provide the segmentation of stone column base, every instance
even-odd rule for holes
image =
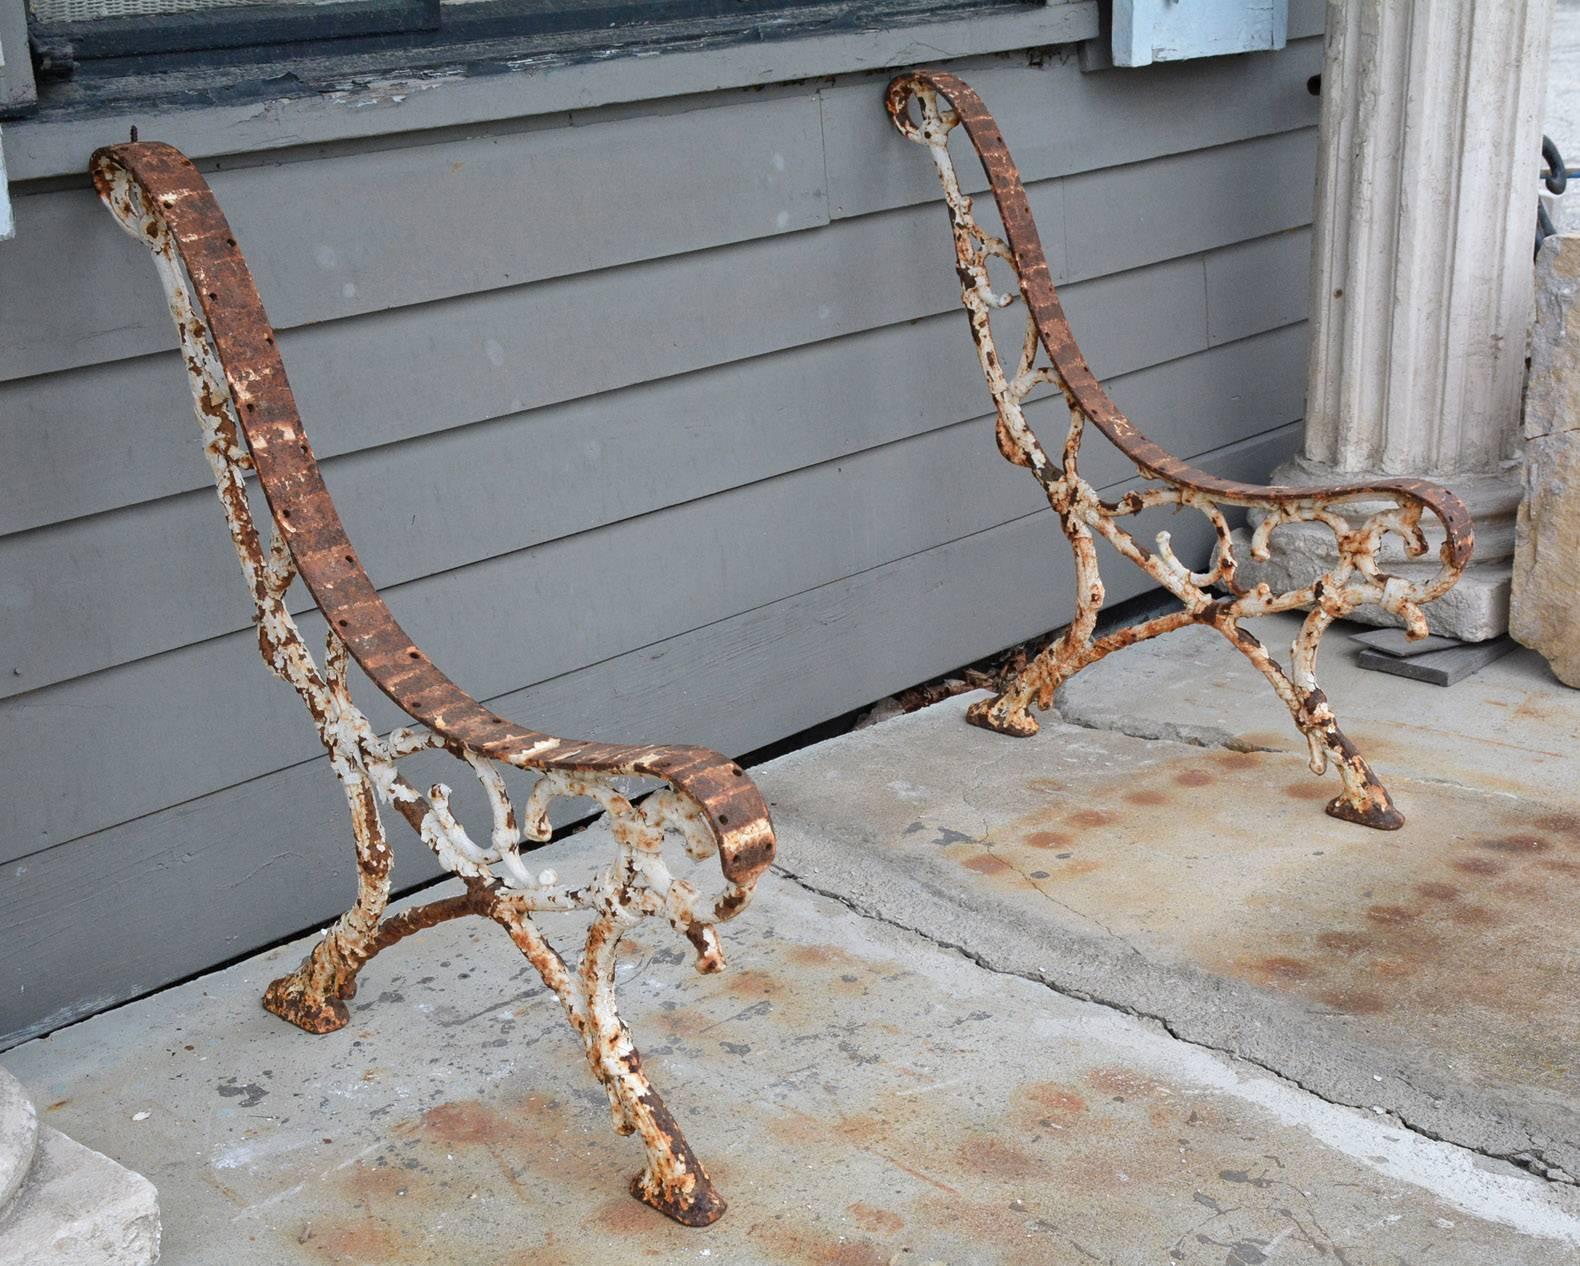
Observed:
[[[1488,640],[1508,631],[1516,513],[1522,493],[1517,469],[1496,474],[1447,477],[1441,481],[1464,499],[1475,521],[1476,543],[1471,565],[1450,593],[1423,608],[1432,633],[1469,642]],[[1236,533],[1236,557],[1241,561],[1240,578],[1248,587],[1264,582],[1277,592],[1306,586],[1338,562],[1334,533],[1321,524],[1293,523],[1277,528],[1270,539],[1271,558],[1261,563],[1250,557],[1248,530]],[[1410,560],[1397,536],[1387,538],[1378,554],[1379,566],[1389,573],[1426,579],[1438,571],[1437,551],[1444,538],[1434,518],[1428,514],[1423,522],[1430,551],[1418,559]],[[1301,486],[1339,482],[1359,482],[1388,477],[1378,474],[1335,472],[1298,457],[1275,470],[1268,482]],[[1399,626],[1402,621],[1376,607],[1362,607],[1349,618],[1377,626]],[[1338,512],[1355,521],[1382,504],[1358,501],[1334,507]]]
[[[159,1258],[160,1222],[156,1192],[148,1180],[37,1121],[33,1105],[15,1079],[0,1068],[0,1263],[25,1263],[29,1266],[150,1266]]]

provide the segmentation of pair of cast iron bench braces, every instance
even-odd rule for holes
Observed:
[[[704,748],[586,743],[542,734],[499,717],[450,682],[400,628],[359,563],[317,468],[253,279],[210,188],[189,161],[169,145],[134,142],[97,151],[91,167],[98,193],[123,227],[151,249],[178,333],[207,455],[249,591],[264,662],[303,698],[349,804],[358,866],[358,898],[294,972],[269,985],[263,1005],[313,1034],[342,1028],[359,971],[375,954],[420,929],[470,914],[498,922],[559,1000],[610,1103],[616,1131],[641,1135],[647,1163],[631,1184],[637,1197],[685,1225],[708,1225],[726,1206],[647,1077],[613,995],[618,942],[645,917],[663,917],[692,944],[699,972],[724,967],[716,926],[742,912],[775,853],[774,831],[762,796],[738,764]],[[1191,469],[1136,433],[1088,371],[1061,311],[1021,184],[995,123],[975,94],[953,75],[917,71],[892,82],[886,104],[899,131],[930,148],[945,188],[966,309],[996,412],[999,449],[1038,478],[1076,554],[1077,619],[997,697],[969,709],[972,722],[1013,735],[1036,732],[1028,706],[1048,707],[1060,682],[1114,649],[1190,623],[1214,626],[1267,676],[1308,740],[1316,773],[1332,753],[1344,783],[1328,812],[1374,827],[1397,827],[1402,820],[1367,765],[1339,729],[1313,675],[1317,644],[1328,623],[1369,602],[1397,614],[1416,636],[1426,631],[1419,607],[1451,588],[1471,553],[1470,518],[1453,494],[1415,480],[1304,490],[1234,484]],[[1321,520],[1340,537],[1340,564],[1310,587],[1281,595],[1238,587],[1231,534],[1219,504],[1263,509],[1252,554],[1264,554],[1268,534],[1283,521]],[[585,884],[573,887],[525,865],[522,845],[550,839],[549,805],[559,797],[591,797],[606,813],[617,855]],[[1101,638],[1092,637],[1103,596],[1093,539],[1100,535],[1181,601],[1183,610]],[[466,891],[387,917],[391,860],[379,805],[400,813]],[[445,749],[474,773],[493,815],[489,844],[475,842],[452,813],[448,786],[415,787],[400,774],[400,759],[428,749]],[[1120,528],[1118,519],[1163,505],[1200,510],[1218,535],[1212,567],[1196,574],[1175,558],[1163,533],[1153,553]],[[1089,420],[1150,478],[1168,484],[1105,504],[1076,471],[1083,428]],[[1376,569],[1376,548],[1388,531],[1401,535],[1414,555],[1427,549],[1418,521],[1427,507],[1444,523],[1443,570],[1427,585],[1392,579]],[[961,123],[984,164],[1005,230],[1004,240],[982,231],[953,171],[946,140]],[[1021,403],[1041,383],[1061,387],[1072,418],[1060,462],[1051,461],[1026,422]],[[1238,620],[1310,605],[1295,651],[1287,677]],[[351,660],[416,723],[380,736],[350,697]],[[572,968],[538,930],[537,913],[592,911],[580,964]],[[710,897],[670,872],[662,848],[675,835],[694,860],[718,855],[723,886]],[[284,598],[299,575],[328,623],[322,663],[314,658]],[[1026,333],[1013,372],[995,349],[989,315],[1019,298],[1027,305]],[[246,475],[256,474],[275,522],[265,545],[247,500]],[[1353,527],[1329,507],[1360,496],[1393,504]],[[1016,272],[1020,295],[995,294],[986,270],[996,256]],[[501,772],[513,768],[539,775],[524,805],[514,805]],[[628,793],[626,778],[658,779],[662,787],[637,803]]]

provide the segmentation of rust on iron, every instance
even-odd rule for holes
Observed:
[[[1353,743],[1343,734],[1315,676],[1318,645],[1329,623],[1371,604],[1399,618],[1413,640],[1429,631],[1421,607],[1451,590],[1471,558],[1474,530],[1468,510],[1454,493],[1424,480],[1400,479],[1309,487],[1249,485],[1199,471],[1146,438],[1115,405],[1088,367],[1063,312],[1021,179],[996,121],[973,89],[951,73],[921,69],[898,76],[888,86],[885,105],[898,132],[929,149],[939,174],[952,227],[957,271],[981,370],[995,405],[997,445],[1008,460],[1033,471],[1074,551],[1077,611],[1067,631],[1023,669],[997,697],[971,706],[967,719],[980,726],[1019,737],[1037,732],[1030,707],[1049,708],[1058,687],[1081,668],[1118,649],[1193,623],[1215,628],[1265,676],[1306,739],[1313,773],[1335,764],[1343,785],[1326,812],[1379,830],[1399,828],[1404,819]],[[1266,583],[1247,589],[1237,578],[1238,562],[1223,506],[1256,509],[1263,515],[1251,539],[1251,557],[1267,559],[1269,536],[1282,523],[1323,522],[1337,537],[1338,561],[1326,574],[1303,588],[1275,594]],[[1100,536],[1180,601],[1182,609],[1100,637],[1093,636],[1105,595],[1094,544]],[[1164,531],[1149,549],[1120,524],[1122,519],[1158,506],[1195,509],[1209,520],[1217,541],[1207,572],[1194,572],[1177,558]],[[1144,478],[1165,484],[1104,503],[1077,470],[1080,447],[1088,422],[1123,452]],[[1003,238],[986,232],[975,220],[972,199],[962,192],[948,148],[949,134],[960,125],[981,162],[1003,225]],[[1438,571],[1424,582],[1387,574],[1378,567],[1378,549],[1389,532],[1402,539],[1411,557],[1427,552],[1422,513],[1430,510],[1444,530]],[[1050,455],[1031,428],[1021,407],[1032,390],[1045,384],[1060,389],[1071,419],[1061,452]],[[1298,608],[1309,609],[1285,669],[1239,621]],[[1025,327],[1014,366],[999,355],[990,314],[1018,302],[1025,304]],[[995,292],[987,268],[994,257],[1014,271],[1018,293]],[[1388,503],[1353,522],[1334,507],[1359,501]]]
[[[362,567],[345,533],[302,426],[268,318],[228,223],[203,177],[178,149],[144,141],[102,149],[93,154],[92,175],[101,199],[127,231],[150,248],[178,332],[204,445],[247,585],[264,663],[303,698],[348,800],[358,867],[358,897],[297,970],[268,986],[263,1005],[308,1032],[327,1033],[345,1025],[359,970],[375,954],[416,931],[455,917],[477,915],[498,922],[558,998],[610,1103],[616,1131],[641,1135],[647,1163],[632,1185],[633,1194],[680,1223],[706,1226],[724,1213],[724,1203],[646,1075],[614,996],[615,951],[627,932],[647,917],[663,917],[694,947],[699,972],[725,966],[716,926],[742,912],[774,855],[775,837],[766,804],[744,769],[716,752],[689,746],[629,746],[556,738],[499,717],[448,679],[400,627]],[[521,858],[522,844],[550,840],[549,804],[560,797],[590,797],[603,808],[618,848],[615,858],[582,886],[566,885],[550,869],[534,874]],[[467,887],[467,893],[386,918],[391,860],[379,805],[392,806]],[[489,804],[493,826],[487,847],[473,840],[450,810],[451,789],[440,783],[422,792],[399,773],[402,757],[441,748],[469,766]],[[379,736],[351,698],[347,670],[351,660],[416,723]],[[535,914],[592,911],[580,965],[573,971],[536,926]],[[329,624],[323,661],[315,660],[284,600],[298,574]],[[723,883],[711,896],[670,871],[662,850],[676,836],[692,859],[719,858]],[[246,497],[247,471],[255,472],[274,519],[265,547]],[[501,768],[539,774],[524,805],[513,804]],[[634,804],[619,780],[653,778],[664,785]]]

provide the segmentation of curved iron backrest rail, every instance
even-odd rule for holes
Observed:
[[[1001,131],[979,96],[957,76],[936,70],[916,70],[893,79],[884,103],[898,132],[929,149],[943,186],[954,238],[957,272],[982,372],[995,405],[998,444],[1005,458],[1033,470],[1075,553],[1077,613],[1068,630],[1010,682],[998,697],[972,705],[967,716],[974,724],[1019,736],[1037,731],[1029,706],[1050,707],[1056,688],[1082,667],[1117,649],[1188,624],[1211,625],[1252,661],[1278,694],[1307,740],[1312,770],[1322,774],[1332,758],[1345,786],[1327,812],[1366,825],[1390,830],[1404,823],[1383,787],[1339,727],[1314,675],[1318,643],[1328,624],[1364,606],[1376,606],[1398,619],[1415,638],[1428,632],[1422,607],[1452,589],[1472,555],[1473,529],[1468,510],[1454,493],[1421,479],[1395,479],[1311,487],[1250,485],[1201,472],[1145,437],[1113,403],[1086,363],[1063,312],[1023,186]],[[1313,582],[1283,593],[1241,583],[1234,536],[1220,505],[1263,512],[1249,543],[1252,559],[1267,560],[1269,535],[1285,522],[1321,522],[1335,533],[1337,562]],[[1094,633],[1104,591],[1093,541],[1099,535],[1180,601],[1183,609],[1099,638]],[[1208,518],[1218,543],[1209,569],[1198,573],[1176,558],[1165,531],[1150,550],[1119,522],[1154,507],[1191,508]],[[1079,473],[1078,460],[1085,424],[1092,424],[1133,462],[1142,476],[1165,484],[1104,502]],[[1003,225],[1003,238],[981,229],[955,172],[948,143],[955,127],[963,128],[983,167]],[[1443,528],[1438,569],[1425,579],[1391,575],[1378,568],[1378,552],[1385,536],[1396,534],[1412,557],[1428,552],[1420,516],[1429,509]],[[1022,406],[1032,390],[1056,385],[1069,407],[1069,427],[1061,453],[1051,457],[1027,422]],[[1239,622],[1244,618],[1308,608],[1287,673]],[[996,343],[991,315],[1019,301],[1027,311],[1018,362],[1006,362]],[[996,257],[1015,271],[1017,293],[994,292],[987,263]],[[1338,505],[1365,517],[1353,523],[1335,510]]]
[[[998,124],[976,92],[956,76],[943,71],[920,70],[895,78],[888,88],[887,107],[896,127],[910,139],[929,145],[935,142],[908,117],[911,98],[923,88],[948,102],[979,158],[997,205],[1023,296],[1042,344],[1058,371],[1071,402],[1147,476],[1211,495],[1217,501],[1249,508],[1276,508],[1320,496],[1331,501],[1396,494],[1432,510],[1445,529],[1443,561],[1461,570],[1469,561],[1473,545],[1473,525],[1467,507],[1454,493],[1428,481],[1410,478],[1310,487],[1252,485],[1224,479],[1194,468],[1146,437],[1116,406],[1085,361],[1061,306],[1024,188]]]
[[[398,624],[360,564],[342,525],[302,427],[271,326],[238,245],[206,181],[184,155],[168,145],[135,142],[96,151],[91,172],[101,198],[126,230],[150,248],[176,324],[206,450],[247,583],[266,664],[303,697],[348,799],[358,860],[358,899],[296,972],[270,985],[264,1006],[312,1033],[341,1028],[360,968],[376,953],[424,926],[470,913],[500,922],[559,999],[612,1106],[617,1131],[642,1135],[648,1164],[633,1182],[633,1194],[678,1221],[697,1226],[715,1220],[726,1207],[645,1074],[614,1001],[614,953],[623,934],[647,916],[661,916],[694,945],[698,971],[717,971],[725,965],[715,926],[744,910],[776,847],[767,807],[753,782],[735,762],[699,746],[626,746],[561,739],[510,722],[479,703],[441,672]],[[606,811],[618,851],[614,861],[578,887],[562,884],[554,871],[530,872],[520,856],[523,842],[550,840],[549,804],[556,797],[591,797]],[[386,919],[390,857],[379,816],[380,801],[397,809],[468,891]],[[494,824],[488,847],[474,843],[449,808],[450,789],[440,784],[423,793],[400,775],[400,758],[441,747],[471,767],[489,804]],[[350,698],[348,658],[419,725],[380,737]],[[580,965],[572,970],[537,929],[533,913],[593,910]],[[679,835],[694,860],[718,853],[725,886],[712,899],[669,871],[661,851],[669,834]],[[286,591],[299,573],[328,623],[324,663],[315,662],[285,602]],[[255,527],[244,481],[253,470],[268,501],[275,529],[266,548]],[[521,814],[512,802],[500,765],[540,773]],[[635,804],[614,780],[626,776],[655,777],[668,785]]]
[[[401,628],[357,559],[310,448],[266,313],[227,221],[204,178],[183,154],[167,145],[143,141],[102,150],[94,156],[94,174],[102,197],[108,197],[110,171],[124,169],[169,226],[177,253],[191,281],[226,378],[261,487],[308,590],[364,672],[396,704],[435,733],[488,758],[524,768],[644,775],[666,780],[694,797],[715,829],[725,874],[734,879],[748,880],[772,859],[772,838],[765,804],[738,766],[713,751],[694,747],[630,746],[557,738],[514,724],[480,704],[445,675]]]

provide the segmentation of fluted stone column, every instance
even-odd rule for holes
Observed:
[[[1310,484],[1388,475],[1420,475],[1448,485],[1466,499],[1476,519],[1476,561],[1455,591],[1426,610],[1435,631],[1473,641],[1498,635],[1507,628],[1515,512],[1521,496],[1517,459],[1521,394],[1532,300],[1532,251],[1551,0],[1329,0],[1314,248],[1311,350],[1304,452],[1272,476],[1276,482]],[[1304,583],[1335,555],[1331,533],[1298,526],[1274,533],[1274,562],[1255,572],[1271,584]],[[1410,570],[1397,546],[1386,564],[1394,572]],[[1375,611],[1376,623],[1395,622]]]

